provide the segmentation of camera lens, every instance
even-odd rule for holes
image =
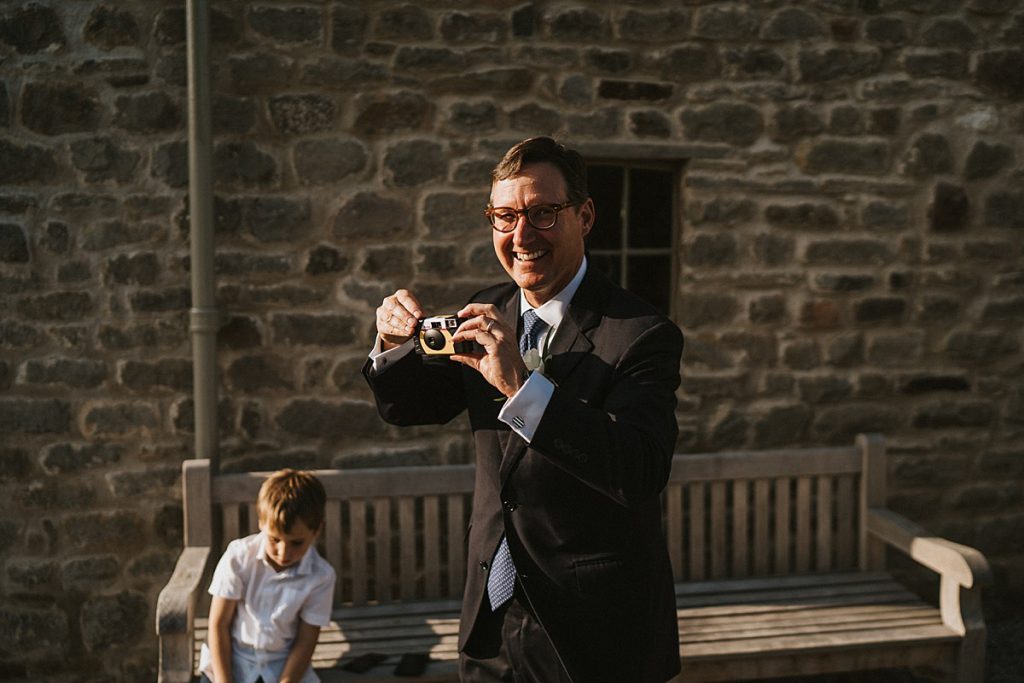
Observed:
[[[445,336],[440,329],[430,329],[423,332],[423,341],[426,346],[432,350],[437,351],[443,350],[446,344]]]

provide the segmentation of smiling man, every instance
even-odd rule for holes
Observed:
[[[497,258],[513,281],[478,292],[457,314],[466,319],[452,340],[476,342],[478,351],[437,358],[411,353],[417,320],[425,314],[414,293],[403,289],[384,299],[376,314],[377,341],[364,370],[384,420],[397,425],[442,424],[468,410],[476,451],[476,480],[467,554],[468,568],[460,626],[460,673],[463,681],[663,683],[680,671],[673,578],[661,529],[660,494],[667,482],[677,434],[675,410],[683,338],[679,328],[652,307],[588,267],[584,239],[594,226],[595,208],[587,193],[585,163],[579,154],[543,136],[516,144],[493,170],[488,216]]]

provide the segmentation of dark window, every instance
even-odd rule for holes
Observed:
[[[644,298],[666,315],[671,314],[674,277],[674,231],[676,171],[672,168],[643,165],[596,163],[588,166],[588,188],[596,208],[596,221],[587,241],[592,264],[622,286]]]

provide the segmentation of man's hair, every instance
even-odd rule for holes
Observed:
[[[310,472],[291,469],[283,469],[274,473],[265,480],[260,489],[257,502],[258,515],[260,523],[265,526],[288,534],[296,520],[301,520],[311,530],[316,531],[320,529],[325,515],[326,494],[322,483]]]
[[[534,137],[522,141],[511,147],[492,172],[492,181],[506,180],[520,174],[524,166],[534,163],[552,163],[561,173],[567,186],[568,202],[581,202],[586,200],[588,196],[586,167],[582,156],[574,150],[568,149],[550,137]]]

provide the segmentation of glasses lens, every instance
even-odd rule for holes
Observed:
[[[514,229],[517,219],[517,214],[509,210],[495,210],[489,214],[492,225],[498,230],[502,232],[507,232]]]
[[[539,205],[530,208],[528,212],[528,221],[535,227],[541,229],[549,228],[553,226],[557,218],[557,212],[551,205]]]

